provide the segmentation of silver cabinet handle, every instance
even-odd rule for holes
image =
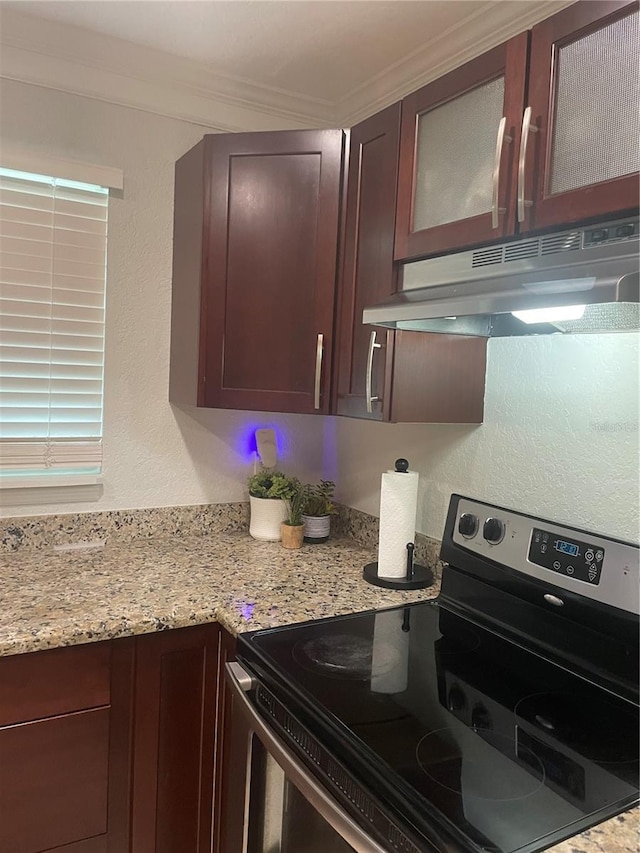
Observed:
[[[296,757],[269,728],[255,709],[245,693],[250,677],[238,663],[226,663],[225,668],[226,680],[241,713],[251,729],[263,744],[265,748],[282,769],[288,779],[300,792],[310,804],[357,853],[386,853],[386,851],[361,829],[358,825],[327,793]]]
[[[506,214],[506,208],[499,208],[499,187],[501,163],[502,153],[504,141],[512,142],[512,137],[505,132],[507,117],[503,116],[500,121],[498,129],[495,154],[493,175],[492,216],[492,229],[498,229],[499,225],[499,214]]]
[[[314,407],[316,410],[320,409],[320,396],[321,380],[323,351],[323,334],[318,334],[317,338],[315,373],[314,400]]]
[[[372,413],[373,409],[373,402],[380,401],[379,396],[372,396],[372,384],[373,358],[375,349],[383,348],[382,344],[376,342],[376,330],[371,330],[366,369],[366,409],[367,413]]]
[[[537,133],[539,129],[537,125],[531,123],[532,110],[530,106],[524,110],[521,135],[518,170],[517,218],[520,223],[525,221],[525,208],[532,206],[533,201],[525,200],[525,171],[529,133]]]

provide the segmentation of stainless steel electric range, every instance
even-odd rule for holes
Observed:
[[[240,635],[236,663],[228,665],[237,748],[236,763],[242,770],[242,830],[224,853],[344,853],[494,851],[498,853],[535,853],[631,807],[638,802],[638,673],[639,553],[638,546],[455,495],[451,498],[441,555],[446,564],[438,600]]]

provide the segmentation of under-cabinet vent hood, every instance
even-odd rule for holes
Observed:
[[[534,334],[628,331],[640,329],[639,282],[639,219],[633,218],[583,227],[406,264],[402,274],[402,289],[385,303],[365,308],[362,322],[393,328],[490,337]]]

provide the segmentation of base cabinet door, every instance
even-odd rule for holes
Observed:
[[[219,630],[217,625],[204,625],[191,628],[159,632],[137,638],[135,692],[133,777],[132,853],[210,853],[211,847]]]
[[[121,640],[0,658],[0,850],[4,853],[128,853],[129,848],[130,736],[133,659],[133,640]]]
[[[218,670],[218,704],[216,718],[215,775],[213,810],[213,853],[231,853],[230,837],[238,828],[234,822],[233,815],[237,813],[233,809],[230,820],[228,813],[228,795],[234,796],[237,789],[239,770],[236,766],[237,754],[227,740],[231,733],[231,723],[232,711],[230,695],[224,675],[226,663],[235,658],[236,639],[221,627],[220,632],[219,665]],[[244,791],[240,788],[236,806],[242,813],[242,806]]]

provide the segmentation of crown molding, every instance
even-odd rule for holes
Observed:
[[[461,22],[429,39],[419,48],[334,103],[213,71],[206,65],[90,30],[23,14],[12,9],[0,9],[3,24],[0,33],[0,73],[2,77],[175,118],[222,132],[234,132],[352,125],[558,11],[575,0],[542,0],[532,8],[529,3],[506,3],[501,0],[486,0]]]
[[[204,65],[151,48],[78,27],[23,14],[3,8],[0,36],[0,76],[184,120],[224,132],[330,125],[334,106],[330,103],[214,72]]]
[[[335,116],[339,125],[352,126],[461,65],[479,56],[508,39],[526,30],[565,7],[572,4],[576,0],[544,0],[531,9],[528,4],[506,4],[498,0],[480,3],[474,12],[456,25],[428,40],[418,49],[363,85],[346,94],[336,105]]]

